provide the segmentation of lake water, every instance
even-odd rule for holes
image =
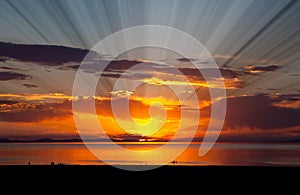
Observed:
[[[205,156],[201,157],[198,155],[200,143],[192,143],[184,152],[175,159],[178,163],[169,163],[176,165],[240,165],[263,166],[300,166],[300,144],[285,143],[275,144],[266,143],[262,144],[254,143],[216,143],[214,146]],[[91,153],[84,144],[80,142],[68,143],[0,143],[0,165],[24,165],[29,163],[32,165],[41,165],[55,163],[89,165],[104,165],[106,164]],[[93,147],[95,151],[99,150],[106,151],[106,162],[117,165],[147,164],[151,165],[160,164],[157,156],[148,156],[142,159],[135,156],[127,157],[118,153],[109,143],[93,143]],[[123,142],[118,144],[122,147],[129,150],[142,151],[138,155],[159,147],[164,143],[127,143]],[[175,143],[168,147],[167,152],[172,152],[182,145],[181,143]],[[110,157],[113,157],[110,162]]]

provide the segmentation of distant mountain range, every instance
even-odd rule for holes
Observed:
[[[59,139],[45,138],[41,139],[29,140],[24,140],[12,139],[2,138],[4,139],[0,139],[0,143],[9,143],[26,142],[82,142],[82,140],[80,139],[61,139],[57,140]]]

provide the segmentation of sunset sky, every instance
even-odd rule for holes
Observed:
[[[227,112],[219,141],[300,141],[300,1],[264,0],[202,0],[162,1],[156,0],[108,1],[85,1],[81,0],[49,1],[30,0],[26,1],[0,1],[0,138],[32,140],[44,138],[63,139],[78,138],[72,110],[72,101],[95,101],[98,119],[108,135],[115,139],[134,139],[144,136],[159,140],[168,140],[174,135],[179,124],[182,109],[188,110],[188,114],[184,119],[183,126],[184,132],[178,141],[186,139],[195,122],[199,120],[195,141],[201,141],[209,123],[211,102],[208,88],[220,88],[217,82],[221,79],[224,83],[227,95]],[[94,98],[72,97],[73,82],[80,63],[92,47],[105,37],[120,30],[139,25],[162,25],[176,28],[189,34],[202,43],[212,55],[222,74],[222,78],[211,78],[212,84],[208,85],[202,74],[193,66],[192,62],[206,64],[203,72],[211,74],[210,62],[205,62],[200,59],[188,59],[170,51],[163,51],[157,48],[144,48],[128,51],[110,62],[103,72],[97,72],[93,66],[86,65],[80,70],[92,77],[98,77],[102,73]],[[111,108],[111,102],[116,102],[122,105],[126,98],[130,98],[129,105],[133,121],[139,124],[139,128],[130,128],[130,132],[124,130],[117,123]],[[190,86],[196,91],[198,102],[186,101],[183,106],[169,86],[177,86],[181,87]],[[162,104],[167,115],[161,128],[154,132],[160,122],[161,107],[154,109],[153,124],[149,125],[149,109],[152,104],[157,102]],[[133,91],[121,90],[114,91],[113,86],[121,76],[125,85],[133,81],[138,81],[143,84]],[[103,136],[94,132],[94,123],[87,123],[85,128],[88,135],[99,138]],[[108,61],[108,57],[94,51],[99,66]],[[80,111],[83,116],[89,118],[89,111],[84,105]],[[130,123],[120,114],[123,125],[130,127]],[[129,69],[139,63],[145,63],[141,69]],[[182,73],[187,80],[178,75],[172,73],[174,68]],[[180,93],[189,94],[191,90],[181,90]],[[198,111],[200,107],[200,119],[193,112]]]

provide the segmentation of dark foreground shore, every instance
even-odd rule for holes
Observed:
[[[27,165],[23,166],[15,165],[6,166],[0,166],[0,176],[7,182],[14,182],[19,181],[24,182],[49,181],[53,183],[57,182],[72,181],[76,182],[85,181],[92,181],[97,183],[101,181],[112,182],[123,182],[142,183],[150,180],[152,184],[162,182],[170,182],[174,184],[182,182],[201,183],[226,182],[242,182],[251,181],[252,184],[273,181],[277,183],[280,182],[293,181],[294,178],[299,178],[300,174],[300,167],[284,167],[240,166],[164,166],[148,171],[129,171],[123,170],[110,166],[72,165]]]

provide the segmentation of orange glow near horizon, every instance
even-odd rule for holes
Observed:
[[[6,122],[0,122],[6,126],[16,130],[13,135],[8,128],[1,131],[1,137],[18,137],[31,139],[31,137],[44,138],[49,137],[60,138],[67,138],[78,137],[78,132],[75,125],[72,112],[72,101],[78,101],[70,96],[59,93],[53,93],[51,94],[1,94],[0,97],[4,98],[8,101],[16,101],[16,103],[6,104],[1,104],[0,112],[6,112],[11,113],[19,117],[20,122],[14,122],[13,118]],[[168,97],[159,96],[157,97],[146,97],[138,96],[140,90],[136,90],[136,94],[131,94],[129,104],[129,110],[133,121],[137,124],[138,128],[132,133],[126,129],[122,129],[116,121],[112,112],[110,104],[116,99],[95,96],[94,98],[96,105],[97,117],[106,134],[112,137],[119,137],[121,140],[123,135],[128,135],[131,133],[134,135],[152,137],[156,139],[168,140],[173,137],[180,124],[181,110],[181,106],[179,101],[172,91],[162,90],[167,93]],[[156,127],[154,122],[161,119],[150,115],[150,107],[156,103],[160,103],[166,111],[166,118],[160,129],[153,131]],[[89,118],[93,118],[84,107],[79,116],[86,118],[86,128],[91,136],[95,135],[101,137],[92,122],[89,122]],[[203,100],[199,104],[204,107],[210,105],[209,101]],[[22,114],[23,112],[31,114],[30,119],[23,120],[22,116],[26,117],[26,114]],[[191,113],[191,118],[186,121],[183,125],[183,129],[189,125],[188,120],[193,120]],[[20,129],[29,127],[31,135]],[[150,119],[154,120],[153,126],[149,125]],[[202,123],[210,120],[204,117]],[[87,98],[79,101],[88,101],[91,99]]]

